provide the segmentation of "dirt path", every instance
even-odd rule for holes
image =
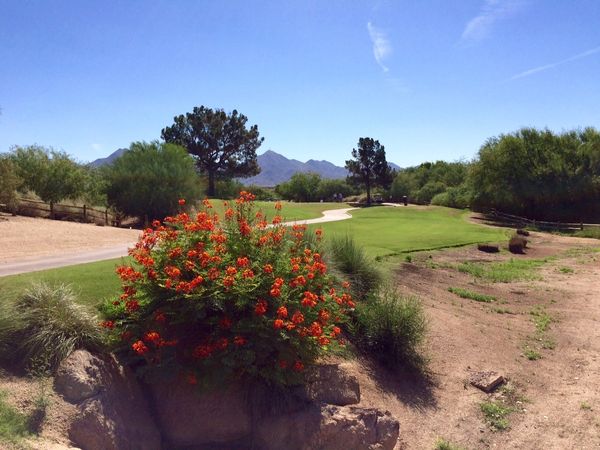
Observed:
[[[428,354],[431,360],[429,378],[382,371],[363,361],[346,363],[360,378],[364,405],[381,407],[392,411],[401,421],[401,449],[432,449],[437,439],[442,438],[468,449],[588,449],[600,446],[600,322],[600,241],[559,237],[546,234],[536,234],[527,255],[513,256],[525,260],[548,258],[539,271],[540,280],[505,283],[484,282],[450,267],[464,261],[490,263],[514,257],[504,253],[491,255],[467,248],[418,255],[397,270],[397,287],[406,294],[420,296],[429,317]],[[508,388],[489,395],[469,385],[467,380],[474,371],[498,371],[509,379]],[[495,400],[515,410],[508,416],[509,430],[495,432],[484,418],[479,405],[485,400]],[[448,291],[448,287],[458,287],[497,297],[491,304],[461,298]],[[535,320],[549,316],[551,322],[545,333],[536,332]],[[537,352],[542,359],[531,360],[524,356],[526,350]]]

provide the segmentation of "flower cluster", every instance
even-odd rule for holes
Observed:
[[[113,335],[121,352],[129,357],[134,365],[146,374],[162,370],[177,374],[190,383],[207,383],[248,376],[264,378],[284,384],[298,382],[305,367],[336,345],[343,345],[339,324],[345,321],[348,310],[355,307],[346,284],[336,286],[319,249],[321,232],[311,239],[305,226],[281,226],[280,204],[276,202],[274,215],[270,222],[262,211],[255,212],[252,193],[242,192],[232,205],[225,204],[222,216],[216,213],[210,201],[205,200],[200,211],[192,217],[186,212],[154,222],[130,252],[136,263],[116,269],[123,286],[122,295],[106,305],[104,328]],[[184,208],[185,200],[178,203]]]

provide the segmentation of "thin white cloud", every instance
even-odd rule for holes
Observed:
[[[509,17],[521,9],[524,4],[524,0],[485,0],[478,15],[473,18],[466,24],[461,37],[461,42],[472,42],[482,40],[489,36],[495,23],[499,20]]]
[[[91,146],[94,151],[100,151],[102,149],[102,145],[97,143],[92,143]]]
[[[600,46],[595,48],[591,49],[560,61],[553,63],[544,65],[530,69],[515,75],[510,78],[510,80],[514,80],[532,75],[541,72],[548,70],[567,63],[580,59],[587,57],[600,52]]]
[[[388,72],[389,68],[385,65],[384,61],[392,52],[392,47],[387,37],[383,31],[377,28],[369,21],[367,24],[367,29],[372,43],[373,49],[373,54],[375,59],[377,63],[381,68],[384,72]]]

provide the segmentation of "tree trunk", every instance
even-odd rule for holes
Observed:
[[[367,204],[370,205],[371,205],[371,197],[370,192],[371,188],[370,183],[370,179],[367,179],[366,181],[367,199]]]
[[[208,196],[210,197],[214,197],[216,192],[215,187],[215,176],[214,172],[210,171],[208,173]]]
[[[50,219],[54,219],[54,202],[52,201],[49,202],[50,210]]]

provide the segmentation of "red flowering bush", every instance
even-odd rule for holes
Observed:
[[[111,333],[119,351],[144,375],[157,375],[160,371],[185,377],[189,383],[207,384],[246,376],[257,377],[285,384],[299,382],[305,366],[340,343],[340,324],[354,305],[346,286],[336,287],[319,250],[321,233],[307,234],[305,226],[284,227],[278,214],[268,225],[261,211],[255,211],[253,194],[242,192],[233,206],[226,205],[223,219],[214,213],[211,203],[206,199],[200,212],[193,218],[183,212],[145,230],[137,245],[129,253],[137,263],[117,268],[117,272],[124,284],[121,297],[105,305],[106,320],[103,324]]]

